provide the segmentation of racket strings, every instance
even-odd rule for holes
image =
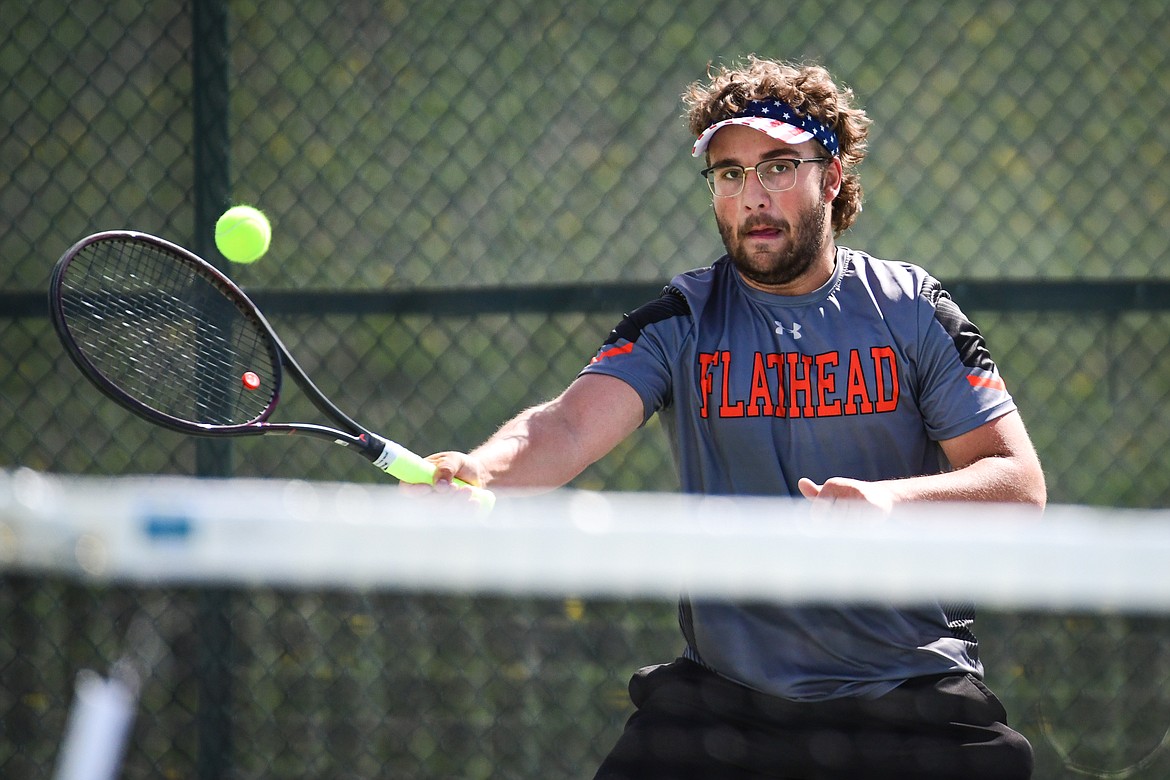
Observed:
[[[238,425],[263,417],[274,401],[279,363],[264,327],[212,276],[203,274],[196,265],[146,241],[112,240],[88,244],[71,262],[62,281],[64,315],[69,331],[85,356],[104,377],[127,394],[159,412],[185,422],[210,425]],[[252,387],[242,379],[250,371],[260,382]]]

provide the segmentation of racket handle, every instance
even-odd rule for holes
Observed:
[[[376,467],[403,482],[414,484],[430,484],[434,483],[435,469],[434,464],[395,442],[377,437],[384,446],[373,462]],[[491,491],[470,484],[455,478],[452,483],[468,490],[473,501],[484,511],[491,510],[495,502],[495,496]]]

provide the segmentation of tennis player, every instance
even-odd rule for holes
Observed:
[[[980,334],[935,278],[914,264],[881,260],[835,243],[862,210],[857,166],[865,156],[869,119],[825,69],[751,58],[739,65],[714,69],[684,92],[687,117],[727,254],[708,266],[676,276],[660,297],[624,317],[580,375],[558,398],[520,413],[473,452],[434,454],[440,490],[454,477],[494,489],[561,486],[658,413],[670,438],[683,491],[703,494],[804,496],[813,502],[858,501],[888,510],[901,501],[1046,502],[1043,473],[1017,409]],[[970,605],[936,603],[914,608],[721,602],[683,598],[679,614],[685,646],[680,659],[637,671],[629,686],[635,710],[596,778],[933,778],[1028,778],[1032,772],[1032,748],[1010,727],[1002,704],[985,685]]]

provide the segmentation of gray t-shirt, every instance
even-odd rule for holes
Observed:
[[[700,494],[800,496],[796,482],[805,476],[819,483],[834,476],[876,480],[936,473],[950,468],[938,442],[967,432],[1016,409],[981,336],[935,279],[916,266],[874,259],[860,252],[839,247],[833,278],[812,294],[793,297],[765,294],[745,285],[726,256],[709,267],[676,276],[660,298],[625,316],[583,373],[600,373],[623,379],[641,395],[646,419],[659,413],[669,436],[683,491]],[[682,598],[679,620],[687,643],[685,655],[730,678],[767,693],[798,700],[881,695],[911,677],[953,672],[982,674],[970,605],[934,604],[912,609],[874,606],[800,606]]]

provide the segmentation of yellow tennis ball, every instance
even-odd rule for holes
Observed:
[[[268,250],[271,238],[271,226],[266,216],[259,210],[251,206],[237,205],[227,210],[217,221],[215,231],[215,242],[220,252],[230,261],[243,264],[252,263],[264,255]]]

